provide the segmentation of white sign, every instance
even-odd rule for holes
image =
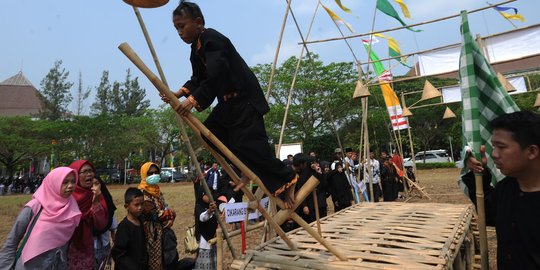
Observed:
[[[302,153],[302,143],[293,143],[289,144],[282,144],[279,153],[279,159],[282,160],[286,159],[289,154],[294,156],[294,155],[298,153]],[[277,151],[278,145],[275,145],[276,153]]]
[[[361,193],[365,193],[367,188],[366,187],[365,183],[363,181],[359,181],[361,182],[358,182],[358,186],[361,192]]]
[[[247,213],[248,213],[248,202],[242,202],[240,203],[229,203],[225,204],[225,208],[224,210],[226,223],[231,223],[235,222],[244,221]],[[256,219],[261,215],[258,210],[249,214],[247,219],[251,220]],[[268,197],[264,197],[266,198],[261,199],[260,204],[267,210],[269,201]]]

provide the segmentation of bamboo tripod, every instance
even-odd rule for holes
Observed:
[[[192,115],[180,116],[198,135],[201,140],[203,135],[222,152],[225,157],[231,161],[244,175],[256,182],[261,190],[278,206],[282,209],[272,218],[262,206],[257,203],[257,208],[269,222],[269,223],[291,250],[296,250],[297,246],[291,241],[278,225],[290,218],[295,221],[330,252],[340,260],[346,261],[347,257],[340,252],[322,237],[299,216],[294,211],[307,196],[311,192],[315,189],[319,182],[315,177],[311,177],[303,187],[297,192],[294,206],[290,209],[285,209],[285,204],[280,198],[274,197],[264,185],[258,176],[256,175],[244,164],[214,135],[196,118]],[[127,43],[121,43],[119,48],[145,76],[149,79],[159,92],[170,100],[170,104],[173,108],[178,106],[180,101],[174,95],[166,85],[151,71],[131,48]],[[230,174],[233,181],[238,182],[240,179],[221,155],[206,144],[207,148],[221,164],[226,171]],[[242,189],[251,201],[257,201],[257,198],[244,186]],[[202,140],[204,145],[206,143]]]

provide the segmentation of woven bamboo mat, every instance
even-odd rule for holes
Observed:
[[[471,224],[474,212],[472,205],[440,204],[393,203],[366,203],[345,209],[321,220],[322,236],[338,249],[347,255],[349,261],[340,261],[301,228],[287,234],[298,246],[298,251],[291,251],[280,238],[275,238],[247,252],[244,258],[233,261],[230,268],[235,269],[375,269],[449,269],[467,234],[471,234]],[[310,225],[316,229],[316,222]]]

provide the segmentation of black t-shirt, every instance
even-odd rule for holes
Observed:
[[[495,192],[496,200],[492,201],[495,208],[495,223],[497,234],[497,259],[498,269],[540,269],[540,192],[524,192],[520,190],[518,182],[513,178],[505,178],[496,185]]]
[[[496,226],[497,238],[497,265],[499,270],[510,269],[540,269],[540,192],[524,192],[520,190],[518,182],[515,178],[507,177],[497,183],[496,187],[492,188],[489,184],[491,180],[491,176],[486,169],[483,178],[484,185],[486,216],[486,225]],[[469,196],[475,204],[476,203],[475,192],[474,175],[472,172],[462,177],[462,179],[469,189]]]
[[[111,254],[115,262],[115,269],[118,270],[148,270],[148,258],[144,233],[144,228],[142,223],[138,226],[129,221],[126,216],[120,223],[116,233],[114,246],[112,249]]]

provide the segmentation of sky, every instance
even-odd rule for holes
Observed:
[[[103,71],[108,69],[110,81],[124,81],[127,68],[131,69],[132,75],[138,77],[140,85],[145,89],[153,109],[162,104],[157,91],[146,78],[116,47],[126,41],[151,69],[157,74],[151,55],[132,7],[120,0],[16,0],[1,2],[0,7],[0,82],[22,71],[36,88],[40,89],[40,83],[57,60],[63,60],[62,66],[70,73],[68,80],[75,83],[72,91],[74,98],[80,72],[84,89],[92,88],[92,93],[85,103],[85,113],[89,114],[89,107],[94,101],[95,88],[99,83]],[[192,0],[200,5],[205,17],[206,27],[216,29],[231,39],[236,48],[250,66],[273,63],[287,4],[287,0]],[[171,89],[176,90],[190,77],[189,46],[182,42],[172,24],[171,13],[178,4],[178,0],[171,0],[165,6],[149,9],[139,8]],[[423,32],[414,33],[405,29],[387,33],[399,42],[403,54],[461,42],[459,17],[445,21],[416,27]],[[412,19],[404,18],[397,4],[390,0],[406,23],[413,24],[456,14],[461,10],[470,10],[486,6],[486,1],[468,0],[406,0]],[[340,37],[340,33],[325,11],[317,6],[317,0],[292,0],[291,6],[304,38],[314,17],[312,30],[307,40],[317,40]],[[371,31],[376,0],[341,0],[342,4],[352,10],[351,15],[339,9],[334,0],[320,0],[353,27],[356,33],[365,33]],[[512,25],[493,9],[489,9],[468,15],[472,33],[484,36],[514,29]],[[354,61],[353,55],[343,40],[310,44],[308,48],[311,52],[319,54],[321,60],[327,63],[333,62]],[[292,56],[298,57],[301,51],[300,36],[291,16],[286,21],[277,65]],[[518,27],[540,23],[540,16],[536,15],[540,7],[540,0],[519,0],[505,5],[517,8],[525,18],[526,22],[512,21]],[[375,16],[374,31],[402,26],[396,21],[378,11]],[[356,38],[348,40],[358,60],[366,62],[367,56],[360,40]],[[379,42],[374,48],[381,58],[387,58],[387,45]],[[403,68],[395,68],[394,74],[399,75],[408,71]],[[345,35],[352,35],[347,28],[340,27]],[[68,109],[75,110],[73,103]]]

